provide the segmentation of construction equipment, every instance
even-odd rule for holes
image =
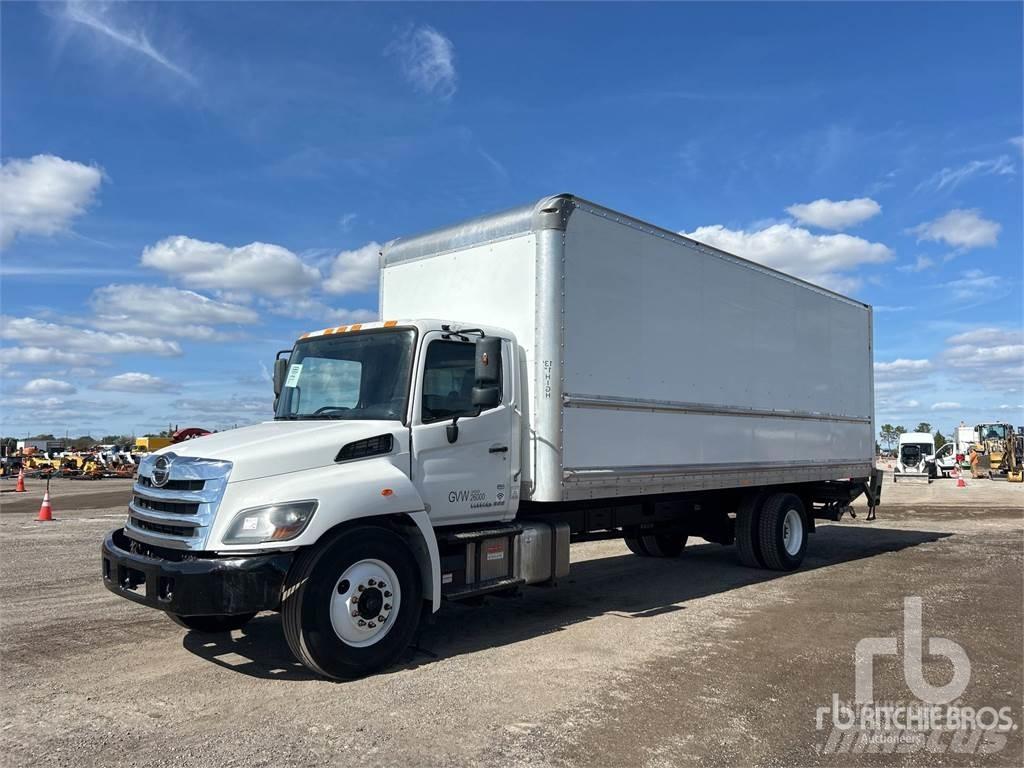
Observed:
[[[1024,482],[1024,428],[1018,427],[1017,435],[1013,435],[1013,451],[1011,451],[1013,458],[1014,466],[1007,469],[1007,479],[1011,482]]]
[[[976,478],[987,477],[991,479],[1003,475],[1015,482],[1021,482],[1024,478],[1021,473],[1022,457],[1017,448],[1017,436],[1012,425],[1003,423],[978,424],[976,430],[978,442],[972,448],[975,459],[972,463],[972,476]]]

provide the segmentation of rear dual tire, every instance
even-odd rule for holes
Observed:
[[[801,499],[793,493],[778,493],[768,496],[752,495],[743,500],[737,512],[735,537],[738,556],[742,564],[751,567],[783,571],[795,570],[801,565],[806,552],[809,527],[806,509]]]
[[[687,536],[678,534],[661,533],[624,537],[624,542],[631,552],[639,556],[646,557],[673,558],[677,557],[682,553],[687,541]]]

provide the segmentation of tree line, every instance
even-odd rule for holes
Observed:
[[[880,429],[880,439],[881,443],[886,449],[890,450],[898,443],[900,436],[909,431],[901,425],[883,424]],[[949,440],[938,430],[934,431],[935,449],[937,450],[943,446]],[[911,431],[921,433],[932,433],[932,424],[925,422],[921,422]]]

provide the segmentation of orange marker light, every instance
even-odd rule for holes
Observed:
[[[383,326],[386,327],[393,327],[397,325],[397,321],[393,320],[389,320],[384,322]]]
[[[389,488],[385,488],[381,490],[381,495],[384,497],[388,497],[392,496],[395,492],[391,489]]]

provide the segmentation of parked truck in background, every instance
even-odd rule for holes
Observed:
[[[934,436],[929,433],[907,432],[900,434],[897,447],[896,461],[893,471],[893,483],[902,478],[924,478],[930,481],[934,476],[937,470],[934,463],[935,459],[935,443]]]
[[[109,533],[102,546],[103,579],[112,592],[166,612],[180,625],[206,632],[241,627],[259,611],[278,610],[293,654],[316,673],[337,679],[362,675],[393,663],[412,639],[422,611],[436,611],[446,602],[555,582],[568,574],[571,541],[619,537],[639,557],[678,557],[691,537],[734,547],[743,565],[784,571],[799,568],[817,519],[838,520],[857,495],[868,493],[871,519],[881,491],[873,460],[872,312],[861,303],[568,194],[522,207],[391,243],[381,255],[380,322],[328,328],[304,335],[275,362],[275,420],[173,445],[143,458],[125,526]]]

